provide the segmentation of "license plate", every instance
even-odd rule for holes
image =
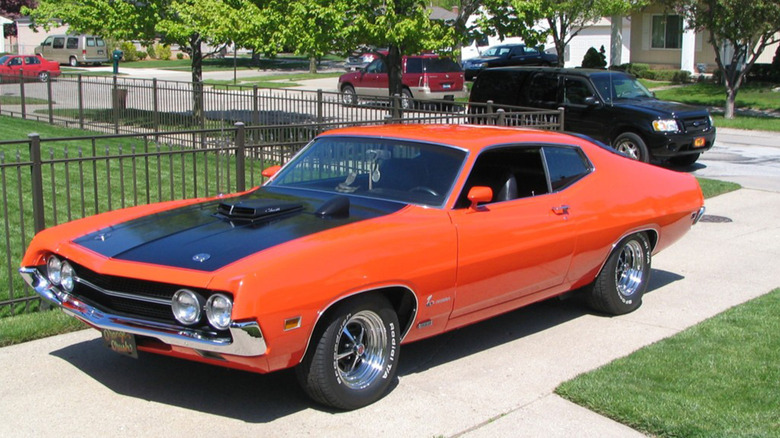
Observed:
[[[699,138],[695,138],[693,145],[695,147],[704,147],[706,143],[706,139],[703,137],[697,137]]]
[[[103,54],[104,53],[103,50],[98,50],[97,53],[99,54]]]
[[[450,84],[442,84],[442,88],[445,89],[450,89],[452,85]]]
[[[134,358],[138,358],[136,343],[134,335],[129,333],[105,329],[102,332],[102,337],[106,345],[112,350],[118,353],[129,356]]]

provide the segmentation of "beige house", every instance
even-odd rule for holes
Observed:
[[[0,53],[3,53],[10,49],[6,45],[6,37],[4,33],[4,25],[13,23],[13,20],[0,16]]]
[[[68,34],[68,26],[59,26],[50,28],[48,31],[39,26],[35,32],[31,26],[32,23],[29,17],[22,17],[15,20],[17,28],[18,54],[34,54],[34,49],[50,35],[59,34]]]
[[[604,17],[593,25],[584,29],[569,44],[578,54],[583,48],[593,47],[598,48],[604,44],[607,59],[610,65],[624,64],[629,62],[650,64],[655,68],[662,68],[686,70],[693,73],[697,72],[697,66],[704,66],[707,73],[717,69],[715,53],[709,42],[709,32],[697,32],[688,28],[682,16],[667,13],[662,6],[651,6],[628,17]],[[771,63],[778,45],[777,44],[767,47],[759,58],[757,63]],[[581,66],[582,58],[566,57],[566,67]]]

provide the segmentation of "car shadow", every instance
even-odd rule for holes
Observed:
[[[264,375],[208,365],[159,355],[140,353],[140,358],[136,360],[114,353],[104,346],[100,338],[64,347],[51,353],[69,363],[117,394],[253,423],[267,423],[306,409],[315,409],[330,413],[339,412],[318,405],[308,399],[298,385],[294,370],[285,370]],[[587,306],[582,294],[575,293],[564,299],[550,299],[450,332],[404,346],[399,368],[399,377],[419,373],[528,336],[593,313]],[[653,270],[647,294],[684,278],[677,274],[661,270]],[[390,388],[399,385],[397,379]]]

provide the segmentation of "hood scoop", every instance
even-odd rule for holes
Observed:
[[[216,216],[233,221],[246,222],[253,223],[274,218],[283,215],[303,210],[303,205],[299,203],[288,202],[276,200],[255,199],[251,200],[245,200],[232,203],[220,203],[217,209]]]
[[[348,218],[350,214],[350,201],[348,197],[341,195],[332,198],[328,200],[319,207],[315,213],[315,215],[321,218],[330,218],[339,219]]]

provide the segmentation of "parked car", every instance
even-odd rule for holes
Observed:
[[[678,165],[691,165],[714,144],[716,130],[707,109],[679,103],[659,100],[634,77],[623,72],[602,70],[519,67],[509,67],[485,70],[476,78],[469,101],[481,103],[492,101],[499,107],[503,105],[550,109],[565,108],[564,130],[584,134],[607,144],[635,159],[647,162],[652,159],[669,160]]]
[[[402,107],[407,109],[414,107],[414,101],[447,100],[453,100],[457,98],[466,98],[468,94],[463,73],[459,65],[451,59],[431,54],[402,56]],[[379,56],[364,68],[356,72],[347,73],[339,77],[339,89],[342,94],[343,103],[349,105],[357,104],[360,96],[380,97],[387,98],[389,93],[389,81],[385,56]]]
[[[73,67],[77,67],[81,64],[93,64],[97,65],[110,61],[109,56],[109,51],[106,46],[105,42],[101,37],[92,35],[81,34],[77,35],[52,35],[47,37],[39,46],[34,49],[34,53],[63,64],[68,64]]]
[[[40,56],[24,55],[5,55],[0,58],[0,82],[10,82],[19,81],[20,75],[27,80],[39,80],[46,83],[50,78],[60,76],[61,73],[59,65],[55,62],[48,61]]]
[[[555,66],[558,62],[558,57],[556,53],[548,53],[539,48],[528,47],[523,44],[506,44],[492,47],[483,52],[479,57],[472,58],[464,61],[463,66],[466,80],[472,80],[481,71],[486,68],[508,66]]]
[[[204,199],[174,201],[109,212],[49,228],[36,235],[23,258],[21,274],[39,295],[100,331],[110,348],[133,357],[142,351],[261,373],[295,367],[301,385],[315,401],[342,409],[360,408],[382,397],[395,380],[402,345],[465,326],[526,305],[575,290],[586,295],[592,307],[607,314],[623,314],[637,309],[648,286],[652,256],[678,240],[703,214],[703,196],[696,180],[690,175],[627,159],[613,150],[565,133],[499,127],[407,124],[343,128],[321,134],[285,166],[266,169],[271,182],[247,192]]]
[[[374,60],[383,55],[387,54],[387,50],[381,51],[370,51],[361,53],[357,55],[352,55],[348,57],[345,62],[344,66],[347,71],[356,71],[360,70],[364,68]]]

